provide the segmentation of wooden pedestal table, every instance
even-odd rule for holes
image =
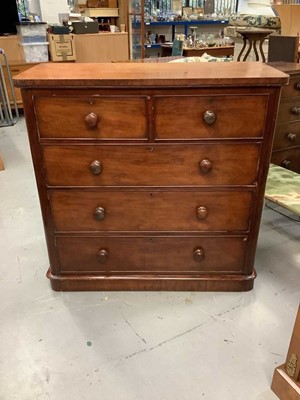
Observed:
[[[274,393],[278,396],[280,400],[300,400],[300,308],[299,308],[288,352],[287,357],[285,364],[280,366],[275,369],[271,387]]]
[[[252,49],[252,47],[256,57],[256,61],[259,61],[260,59],[257,48],[257,42],[259,42],[259,50],[261,57],[261,61],[266,62],[265,56],[264,55],[262,46],[264,41],[273,31],[269,29],[262,29],[254,28],[250,29],[237,29],[237,32],[242,36],[244,44],[238,56],[237,61],[241,61],[242,56],[248,44],[248,49],[245,55],[242,60],[242,61],[246,61]]]

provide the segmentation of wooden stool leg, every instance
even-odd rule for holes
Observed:
[[[0,155],[0,171],[4,170],[5,168],[4,169],[4,164]]]
[[[260,42],[259,48],[261,56],[262,56],[262,62],[266,62],[265,56],[263,50],[263,44],[264,40],[263,38]]]
[[[238,56],[237,61],[241,61],[240,60],[245,49],[247,44],[247,42],[245,38],[243,38],[243,46]]]
[[[249,41],[249,46],[248,50],[245,55],[243,59],[243,61],[247,61],[246,60],[251,51],[253,44],[253,43],[252,39],[248,39]]]
[[[299,307],[289,347],[288,353],[285,364],[282,365],[276,368],[274,372],[271,388],[275,394],[279,397],[280,400],[300,400],[300,367],[299,363],[300,349],[300,307]]]
[[[253,47],[256,58],[256,61],[259,61],[259,56],[256,45],[257,43],[256,39],[254,42],[254,47]]]

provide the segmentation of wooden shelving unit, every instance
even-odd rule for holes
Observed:
[[[145,55],[145,38],[144,15],[144,0],[139,1],[133,0],[129,0],[128,7],[128,22],[129,44],[130,60],[137,59],[143,59]]]

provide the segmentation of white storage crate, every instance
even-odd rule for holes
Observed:
[[[47,23],[33,23],[30,22],[26,23],[22,23],[18,25],[17,26],[17,31],[19,36],[22,43],[42,43],[46,42],[47,27]]]
[[[24,60],[28,63],[41,62],[45,62],[49,61],[48,48],[48,42],[41,43],[37,42],[38,43],[19,43],[20,46],[22,51]]]

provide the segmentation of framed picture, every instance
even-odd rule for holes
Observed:
[[[182,7],[182,15],[186,14],[188,16],[192,14],[193,14],[193,7]]]
[[[194,8],[193,11],[194,15],[198,15],[200,14],[204,15],[204,8],[202,7],[196,7],[198,8]]]
[[[180,14],[182,11],[182,5],[181,0],[173,0],[172,3],[172,10],[174,14]]]

